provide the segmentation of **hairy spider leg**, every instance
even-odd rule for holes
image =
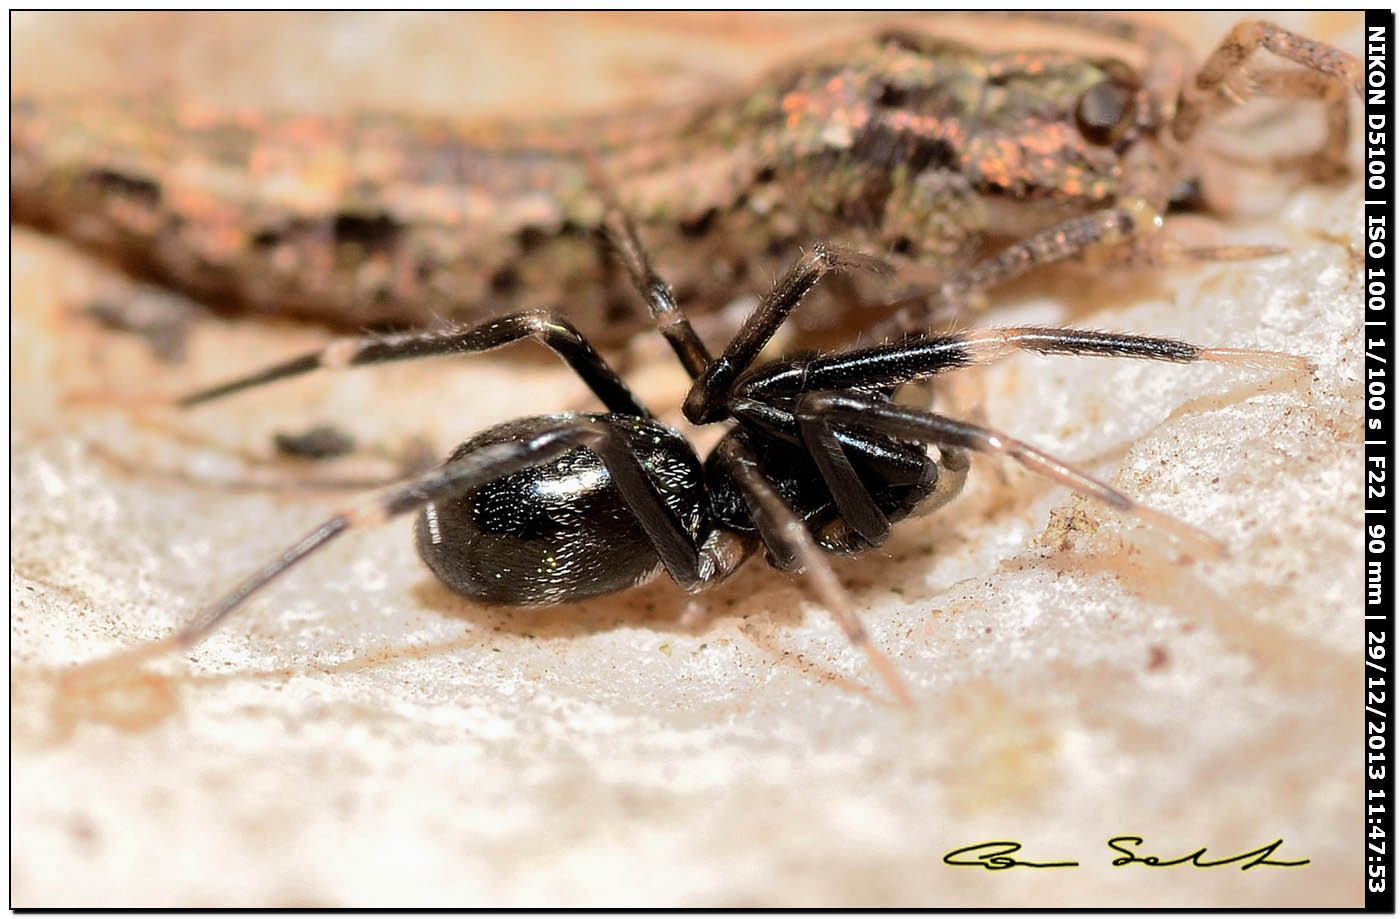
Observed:
[[[840,271],[861,270],[873,273],[889,273],[892,269],[884,262],[853,250],[817,242],[784,273],[746,319],[719,357],[710,363],[694,382],[683,406],[687,419],[696,424],[717,419],[723,413],[721,401],[739,375],[751,366],[776,331],[816,285],[829,274]]]
[[[629,276],[635,288],[646,304],[658,329],[670,345],[684,369],[693,378],[700,376],[714,359],[676,302],[671,288],[655,271],[645,248],[641,243],[632,220],[615,200],[600,175],[595,177],[609,206],[602,225],[604,235]]]
[[[607,235],[630,274],[637,291],[648,304],[654,318],[693,381],[683,407],[687,419],[696,425],[718,420],[724,415],[723,401],[737,377],[752,365],[772,337],[817,283],[833,272],[858,270],[884,274],[893,271],[887,263],[853,250],[819,242],[785,271],[747,317],[718,358],[712,358],[672,296],[668,285],[655,273],[629,217],[614,203],[606,221]]]
[[[192,408],[215,400],[322,369],[335,370],[417,358],[482,352],[505,346],[525,338],[533,338],[557,353],[611,412],[651,418],[649,413],[615,372],[568,319],[551,310],[531,310],[502,316],[471,326],[459,326],[397,334],[339,338],[317,350],[176,398],[167,395],[132,397],[103,392],[82,394],[80,400],[154,405],[169,404],[179,408]],[[307,479],[257,482],[256,487],[335,489],[379,487],[423,467],[408,468],[388,481]],[[167,431],[167,436],[190,440],[189,435]],[[171,472],[176,478],[188,478],[187,473]],[[244,456],[250,463],[265,461]]]
[[[730,405],[732,413],[777,433],[788,416],[768,403],[779,397],[798,399],[795,415],[804,440],[845,521],[875,545],[887,535],[890,523],[861,484],[840,443],[838,425],[855,425],[946,446],[1006,454],[1022,465],[1105,502],[1214,555],[1224,551],[1217,540],[1161,512],[1147,508],[1034,447],[994,431],[928,413],[914,413],[862,392],[911,382],[962,367],[986,364],[1022,351],[1046,354],[1139,358],[1179,363],[1213,362],[1240,365],[1273,372],[1306,373],[1311,365],[1304,358],[1280,352],[1229,348],[1206,348],[1174,339],[1071,329],[1019,327],[978,330],[927,338],[800,361],[781,362],[747,379]],[[928,431],[941,431],[946,437],[931,440]],[[866,419],[886,419],[883,424],[865,424]],[[942,427],[928,427],[935,418]]]
[[[1186,364],[1200,362],[1234,364],[1272,372],[1304,373],[1313,367],[1304,357],[1282,352],[1235,348],[1206,348],[1176,339],[1109,332],[1047,327],[1003,327],[929,336],[797,361],[778,362],[749,375],[734,392],[739,397],[766,401],[776,396],[797,397],[808,391],[848,389],[870,390],[908,383],[962,367],[983,365],[1023,352],[1047,354],[1145,359]]]
[[[319,369],[338,370],[359,366],[442,355],[477,353],[491,350],[531,337],[560,355],[610,411],[650,418],[650,413],[569,320],[555,311],[532,310],[507,315],[470,327],[455,326],[442,329],[339,339],[317,350],[252,373],[175,399],[176,406],[187,408]]]

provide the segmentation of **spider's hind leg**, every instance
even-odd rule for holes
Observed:
[[[802,414],[822,416],[834,425],[858,425],[881,431],[893,436],[965,450],[1006,456],[1027,470],[1055,481],[1169,534],[1197,555],[1219,557],[1227,554],[1226,547],[1216,538],[1167,514],[1145,506],[1130,497],[1067,463],[1029,444],[992,429],[929,412],[918,411],[880,401],[856,392],[810,393],[800,401],[799,410]]]

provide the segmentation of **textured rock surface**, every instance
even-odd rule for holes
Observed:
[[[52,688],[56,668],[166,633],[214,594],[326,515],[340,499],[320,492],[227,489],[216,483],[256,475],[235,453],[266,453],[272,432],[332,419],[373,443],[426,434],[441,448],[516,414],[587,404],[581,384],[553,366],[492,359],[424,364],[307,380],[154,423],[63,401],[74,390],[178,389],[293,353],[322,339],[315,330],[206,321],[196,326],[186,364],[158,366],[140,342],[94,329],[68,311],[104,281],[67,247],[15,231],[12,389],[13,905],[983,905],[1340,906],[1360,903],[1360,255],[1360,189],[1273,190],[1266,217],[1226,228],[1228,239],[1286,244],[1288,257],[1108,285],[1052,278],[1007,294],[1000,319],[1079,324],[1299,352],[1319,367],[1304,383],[1240,370],[1090,360],[1012,359],[977,378],[990,422],[1078,462],[1131,494],[1218,534],[1234,551],[1230,561],[1181,567],[1145,530],[1006,466],[976,461],[966,496],[937,517],[900,526],[883,554],[837,563],[872,632],[910,682],[918,708],[897,711],[831,622],[785,578],[756,563],[701,601],[713,622],[693,634],[673,624],[687,599],[668,582],[576,607],[517,613],[475,607],[442,589],[414,557],[407,522],[349,537],[297,571],[187,659],[167,661],[107,693],[63,699]],[[479,74],[515,72],[481,54],[442,57],[439,24],[352,17],[312,26],[163,18],[165,33],[126,19],[17,17],[16,85],[101,85],[104,61],[142,79],[317,105],[359,91],[440,110],[443,81],[493,101]],[[748,52],[793,32],[775,17],[738,23],[717,15],[690,20],[463,21],[470,47],[572,49],[556,66],[588,75],[593,54],[655,68],[644,38],[696,50],[692,76],[755,67]],[[1105,838],[1140,834],[1156,854],[1237,853],[1284,838],[1278,857],[1312,859],[1303,869],[1152,871],[1110,867]],[[993,873],[940,864],[949,849],[989,839],[1021,839],[1029,859],[1081,861],[1079,870]],[[637,373],[653,404],[675,404],[680,378],[664,363]],[[1319,16],[1304,27],[1356,49],[1360,22]],[[520,92],[547,95],[561,84],[526,66]],[[1178,23],[1212,39],[1232,17]],[[341,83],[308,73],[342,73],[363,58],[366,74]],[[635,85],[636,73],[617,63],[602,78]],[[321,40],[322,58],[283,52]],[[579,78],[585,103],[608,96]]]

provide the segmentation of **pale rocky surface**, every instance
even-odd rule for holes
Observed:
[[[311,378],[181,416],[126,413],[65,402],[73,391],[177,390],[295,353],[325,339],[316,329],[207,321],[196,326],[186,364],[159,366],[141,341],[97,330],[70,311],[104,281],[88,260],[25,231],[12,233],[12,904],[16,906],[688,905],[1355,906],[1361,902],[1360,188],[1274,190],[1268,218],[1227,227],[1227,239],[1288,245],[1288,257],[1096,286],[1054,277],[1000,296],[998,321],[1065,322],[1303,354],[1319,369],[1302,382],[1234,368],[1044,358],[1008,360],[977,378],[988,420],[1223,538],[1231,559],[1183,566],[1145,529],[1000,463],[977,461],[965,496],[936,517],[899,526],[884,552],[836,564],[873,634],[907,679],[918,705],[902,712],[801,587],[757,562],[700,601],[713,620],[693,634],[674,624],[688,600],[669,582],[573,607],[519,613],[478,607],[447,592],[414,556],[408,521],[351,536],[297,570],[198,650],[103,693],[56,696],[53,675],[67,665],[162,635],[344,500],[323,492],[231,489],[218,483],[288,472],[241,461],[238,453],[268,454],[270,434],[332,419],[368,442],[393,444],[423,433],[442,449],[506,417],[588,405],[583,386],[565,371],[504,356]],[[438,111],[451,73],[474,99],[481,55],[443,56],[440,24],[422,19],[303,22],[165,17],[174,39],[131,19],[16,17],[15,85],[101,86],[103,61],[157,87],[179,79],[216,96],[232,86],[263,102],[306,75],[306,60],[281,52],[321,40],[330,73],[362,59],[369,73],[338,89],[384,102],[382,80],[398,80],[397,99]],[[477,49],[528,37],[567,68],[625,85],[666,57],[646,41],[700,50],[675,87],[755,66],[750,51],[804,38],[794,19],[729,20],[718,14],[697,19],[464,20]],[[1113,869],[1105,838],[1144,835],[1157,855],[1242,852],[1283,838],[1277,858],[1311,858],[1298,869]],[[991,839],[1021,839],[1028,859],[1081,861],[1078,870],[991,872],[940,864],[949,849]],[[652,404],[677,404],[681,376],[664,363],[635,372]],[[1290,21],[1357,50],[1360,21],[1326,16]],[[323,105],[337,84],[325,76],[298,97]],[[1195,26],[1207,42],[1234,20],[1215,14]],[[585,52],[570,40],[587,28],[602,36]]]

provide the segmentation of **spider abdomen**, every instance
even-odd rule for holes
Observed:
[[[487,603],[533,606],[575,601],[621,590],[649,579],[662,568],[657,551],[617,488],[606,465],[596,452],[580,446],[544,463],[495,480],[470,491],[427,504],[415,522],[418,553],[436,576],[454,591]],[[485,446],[529,439],[574,417],[603,422],[625,440],[670,512],[698,546],[712,529],[701,466],[692,448],[678,432],[649,419],[617,414],[561,415],[526,418],[507,422],[479,434],[455,450],[448,461],[457,460]]]

